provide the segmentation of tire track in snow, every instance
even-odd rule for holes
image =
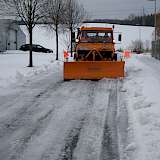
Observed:
[[[129,120],[127,106],[128,105],[126,99],[126,92],[127,90],[123,88],[124,81],[119,81],[119,86],[118,103],[118,109],[117,118],[117,122],[118,128],[117,126],[118,133],[119,149],[119,155],[120,159],[125,160],[132,160],[132,154],[131,152],[127,152],[126,149],[129,144],[133,139],[132,134],[129,128]]]
[[[34,93],[33,95],[32,94],[32,91],[37,92],[37,94],[42,91],[53,86],[57,83],[59,83],[63,81],[62,78],[57,78],[54,76],[60,77],[56,74],[55,76],[53,73],[51,73],[47,75],[47,76],[43,74],[43,76],[38,78],[38,80],[37,77],[33,77],[36,78],[36,79],[31,78],[31,82],[30,80],[22,83],[23,84],[14,84],[14,86],[10,86],[12,87],[8,89],[12,91],[7,94],[7,95],[5,94],[1,96],[0,97],[0,112],[4,112],[6,109],[8,113],[8,110],[17,104],[17,102],[24,98],[24,96],[29,97],[29,95],[31,100],[32,98],[33,100]],[[31,94],[32,95],[32,96],[31,97],[30,95]],[[52,78],[53,76],[54,78],[54,79]],[[6,90],[8,90],[7,87]]]
[[[87,104],[91,106],[91,108],[88,114],[83,127],[81,130],[81,132],[77,146],[75,149],[73,156],[73,160],[98,160],[100,155],[101,149],[101,143],[103,132],[104,124],[108,101],[109,91],[110,93],[109,88],[111,81],[107,79],[103,79],[103,80],[98,81],[95,86],[94,91],[92,95],[89,96],[92,97],[90,102]]]
[[[70,160],[74,159],[74,150],[76,149],[77,145],[78,142],[80,137],[81,131],[82,130],[85,123],[86,123],[86,119],[88,118],[89,113],[88,113],[90,109],[92,109],[94,102],[94,94],[97,82],[89,82],[91,83],[89,89],[88,95],[86,96],[88,96],[88,100],[86,108],[87,107],[89,109],[79,121],[79,125],[78,123],[77,126],[71,129],[67,137],[66,138],[64,148],[63,147],[60,155],[58,159],[59,160]]]
[[[52,94],[58,90],[64,82],[59,82],[54,85],[55,86],[49,87],[34,96],[33,100],[28,103],[27,103],[18,111],[14,117],[11,117],[10,121],[6,123],[4,121],[3,128],[2,126],[0,132],[1,134],[0,139],[1,143],[0,148],[0,154],[3,159],[10,160],[14,159],[15,160],[19,160],[21,155],[22,155],[26,148],[28,143],[32,140],[34,136],[38,136],[47,126],[52,117],[55,108],[54,105],[50,107],[43,112],[38,119],[34,120],[33,119],[35,115],[39,108],[38,108],[41,103],[46,101],[51,98]],[[11,146],[11,149],[9,145],[11,142],[8,140],[13,140],[14,138],[14,142]],[[7,151],[6,147],[7,148],[9,149]]]
[[[84,124],[85,118],[84,118],[82,119],[81,119],[79,124],[78,124],[76,128],[71,129],[69,134],[65,141],[65,145],[61,152],[61,154],[58,159],[59,160],[72,160],[73,158],[73,154],[79,140],[80,133],[82,128]]]
[[[33,109],[40,105],[40,103],[44,100],[49,99],[52,94],[53,90],[55,93],[56,91],[63,83],[61,80],[60,82],[58,82],[52,86],[50,86],[46,88],[42,91],[40,91],[35,95],[33,95],[33,99],[28,102],[28,97],[26,101],[27,102],[24,102],[20,100],[19,99],[18,104],[14,103],[16,104],[13,105],[20,106],[20,109],[15,113],[13,117],[9,117],[9,119],[6,119],[2,121],[0,121],[1,122],[0,129],[0,138],[2,138],[4,136],[8,136],[18,129],[18,128],[23,126],[24,125],[23,122],[24,117],[29,114],[34,114],[32,113],[32,109]],[[27,104],[22,104],[24,103],[26,103]],[[20,101],[20,104],[19,102]],[[22,108],[21,106],[22,105]]]
[[[29,130],[29,133],[25,133],[21,139],[18,139],[18,141],[17,145],[15,145],[14,151],[9,159],[14,160],[19,160],[21,155],[22,155],[25,150],[25,149],[27,146],[27,145],[29,142],[30,141],[35,137],[33,136],[38,136],[42,131],[40,130],[42,130],[46,127],[50,120],[52,116],[52,114],[54,110],[54,109],[51,110],[46,113],[46,114],[41,117],[36,121],[35,125],[33,125],[32,129]]]
[[[86,113],[88,113],[88,108],[86,105],[88,97],[92,91],[92,88],[94,88],[94,86],[92,82],[80,81],[70,81],[68,82],[64,82],[64,83],[58,91],[57,89],[57,93],[52,95],[52,99],[56,99],[56,110],[53,114],[51,120],[48,125],[44,132],[40,135],[34,138],[27,146],[23,155],[21,155],[22,159],[25,160],[29,160],[27,159],[34,160],[55,160],[59,158],[57,157],[59,157],[63,158],[61,153],[65,151],[68,145],[68,148],[74,148],[75,145],[76,147],[76,141],[78,141],[79,131],[83,125],[82,121],[85,121]],[[36,147],[38,142],[39,146],[37,149]],[[75,133],[71,134],[73,130]],[[79,126],[78,128],[76,127]]]
[[[117,116],[118,102],[118,98],[117,96],[118,92],[117,87],[118,80],[114,80],[111,86],[109,96],[108,108],[107,111],[105,123],[104,125],[104,129],[102,143],[102,147],[101,151],[100,160],[118,160],[120,159],[119,156],[118,142],[117,121]]]
[[[0,105],[5,107],[2,108],[1,106],[0,111],[4,111],[3,110],[8,108],[15,103],[17,102],[15,101],[17,101],[19,97],[17,99],[17,93],[12,93],[12,94],[5,96],[1,96],[0,99]],[[22,92],[20,92],[20,95],[24,93]]]

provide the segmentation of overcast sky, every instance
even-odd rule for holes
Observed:
[[[84,6],[85,8],[89,13],[92,18],[124,18],[133,13],[134,14],[139,15],[143,15],[143,7],[144,9],[144,13],[146,14],[153,13],[154,11],[154,1],[142,0],[79,0]],[[157,10],[159,10],[160,6],[160,0],[156,0],[157,2]]]

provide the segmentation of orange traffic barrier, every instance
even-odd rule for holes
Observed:
[[[69,57],[69,53],[66,51],[64,51],[64,57],[65,59]]]
[[[131,52],[127,50],[126,49],[123,53],[123,56],[126,58],[130,58],[131,56]]]

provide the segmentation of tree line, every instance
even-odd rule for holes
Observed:
[[[126,19],[90,19],[84,20],[84,23],[108,23],[113,24],[128,25],[133,25],[137,26],[135,25],[142,26],[154,26],[154,14],[145,15],[141,16],[137,16],[133,14],[129,15]]]
[[[134,25],[149,26],[154,26],[154,14],[145,15],[141,16],[137,16],[133,14],[132,14],[127,17],[129,18],[124,19],[123,22],[126,23]]]
[[[59,60],[58,49],[59,30],[61,29],[70,31],[70,38],[72,42],[72,35],[73,32],[79,25],[87,15],[86,11],[84,9],[83,5],[78,2],[78,0],[0,0],[1,5],[0,10],[10,16],[14,15],[18,17],[23,23],[27,28],[29,35],[29,42],[30,46],[29,57],[29,63],[28,67],[33,67],[32,53],[33,29],[37,23],[42,22],[42,23],[46,23],[47,21],[48,26],[51,30],[55,31],[56,37],[56,60]],[[71,54],[72,52],[72,43],[71,44]]]

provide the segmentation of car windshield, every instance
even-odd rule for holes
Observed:
[[[111,43],[113,40],[112,36],[112,32],[110,31],[82,31],[81,33],[81,37],[80,41],[83,42],[98,42]]]

